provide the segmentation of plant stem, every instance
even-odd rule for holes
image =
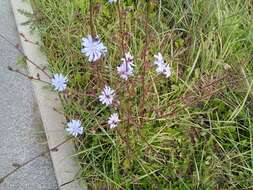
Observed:
[[[122,12],[120,7],[120,3],[118,0],[117,5],[117,6],[119,21],[119,26],[121,42],[120,47],[121,45],[121,51],[126,62],[126,68],[128,64],[127,63],[126,54],[124,42],[125,40],[123,26],[122,16]],[[129,142],[129,137],[130,131],[129,127],[130,123],[130,102],[128,101],[126,107],[127,120],[126,133],[126,142],[125,140],[128,150],[127,149],[128,154],[128,158],[130,161],[130,154],[132,151],[132,149]],[[129,83],[130,82],[126,81],[126,88],[129,95],[130,97],[130,92]],[[128,68],[125,69],[128,70]]]
[[[94,40],[96,37],[95,30],[94,30],[93,15],[93,1],[95,0],[90,0],[90,4],[89,2],[90,6],[89,9],[90,7],[90,18],[88,19],[90,19],[89,23],[90,25],[91,35]]]
[[[29,79],[30,80],[36,80],[50,85],[52,84],[48,82],[40,79],[39,77],[36,78],[32,76],[26,74],[17,69],[14,69],[10,67],[8,67],[9,71],[15,72]]]
[[[141,79],[142,85],[142,91],[143,89],[142,95],[142,99],[140,105],[141,116],[143,117],[144,115],[144,110],[146,98],[145,96],[146,96],[145,79],[146,72],[147,66],[147,60],[146,60],[148,48],[148,35],[149,37],[148,31],[148,27],[149,11],[149,0],[148,0],[146,9],[145,24],[145,34],[146,34],[145,38],[145,42],[143,56],[143,65],[142,63],[143,70]]]
[[[21,54],[23,55],[26,60],[42,72],[50,79],[51,79],[51,78],[47,72],[46,72],[44,68],[42,68],[38,65],[36,64],[30,59],[26,56],[24,52],[20,49],[18,45],[13,44],[11,41],[1,34],[0,33],[0,37],[3,39],[12,46]]]
[[[74,137],[69,137],[71,138],[68,138],[54,147],[45,151],[44,151],[30,159],[25,162],[17,167],[13,170],[4,176],[0,178],[0,184],[4,182],[5,179],[9,177],[9,176],[13,174],[17,171],[30,163],[36,159],[46,154],[47,153],[52,152],[50,151],[54,152],[58,151],[58,148],[62,145],[69,141],[69,140],[73,138]]]

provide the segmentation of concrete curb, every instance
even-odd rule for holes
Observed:
[[[53,108],[61,110],[61,103],[58,98],[57,94],[45,89],[45,85],[40,82],[33,82],[33,85],[41,116],[48,142],[48,145],[50,149],[56,146],[65,140],[66,140],[66,134],[63,123],[67,122],[64,116],[54,111]],[[75,179],[76,175],[79,171],[80,167],[71,156],[74,154],[74,144],[69,141],[60,147],[58,151],[50,152],[58,184],[61,190],[83,190],[88,188],[84,185],[80,185],[77,180],[70,183],[67,183]],[[24,34],[26,38],[34,42],[40,42],[40,37],[35,34],[31,34],[29,26],[21,24],[27,21],[26,17],[18,12],[19,9],[27,11],[32,13],[32,8],[30,4],[26,1],[20,0],[11,0],[12,7],[16,22],[18,32]],[[21,39],[21,43],[23,50],[27,57],[37,64],[41,67],[48,65],[47,59],[41,52],[39,47],[31,43],[27,43],[22,37]],[[27,65],[29,73],[33,76],[36,76],[38,72],[41,79],[48,81],[50,80],[39,70],[34,66],[28,63]],[[68,184],[61,187],[61,185],[66,183]]]

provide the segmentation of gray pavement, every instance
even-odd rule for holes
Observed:
[[[10,66],[21,69],[22,71],[26,72],[25,68],[21,68],[16,65],[16,61],[19,56],[18,52],[0,37],[0,178],[9,172],[14,169],[13,163],[23,164],[22,163],[39,154],[48,148],[34,95],[31,82],[18,74],[8,71],[7,67]],[[50,157],[48,154],[35,160],[19,170],[15,173],[7,178],[0,186],[0,190],[57,190],[57,185]],[[14,19],[9,0],[0,0],[0,33],[6,37],[15,44],[19,43],[19,39],[16,28]]]

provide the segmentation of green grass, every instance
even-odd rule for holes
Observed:
[[[124,19],[124,28],[129,34],[126,40],[127,48],[135,57],[136,71],[134,81],[141,75],[143,60],[142,55],[145,48],[145,39],[148,35],[148,49],[147,60],[152,65],[153,55],[160,51],[173,69],[173,75],[168,79],[157,77],[153,69],[149,69],[145,79],[145,83],[149,90],[145,103],[145,122],[143,122],[141,106],[143,94],[141,82],[132,82],[129,86],[131,94],[124,90],[124,83],[119,81],[115,69],[120,62],[123,53],[119,47],[119,20],[116,6],[109,5],[106,1],[99,0],[93,1],[98,3],[95,12],[94,21],[96,32],[100,37],[109,50],[109,54],[99,67],[103,80],[94,83],[94,70],[80,51],[81,47],[80,39],[90,33],[89,20],[89,4],[87,0],[58,1],[44,0],[32,0],[35,13],[33,17],[34,30],[39,31],[43,42],[42,49],[48,57],[51,72],[61,72],[67,75],[70,80],[69,88],[72,93],[63,100],[64,112],[67,118],[79,118],[82,122],[86,132],[83,136],[75,140],[76,146],[76,154],[82,167],[80,174],[81,180],[86,181],[91,189],[171,189],[175,190],[194,189],[249,189],[253,187],[253,147],[252,143],[253,117],[253,92],[252,88],[253,56],[253,6],[251,0],[164,0],[151,3],[149,9],[147,30],[145,27],[145,11],[148,4],[143,0],[132,2],[128,0],[121,4],[121,8],[128,10]],[[119,96],[121,103],[119,110],[122,120],[121,124],[117,130],[109,130],[106,124],[108,117],[113,110],[101,106],[96,99],[81,94],[94,91],[99,95],[101,87],[104,83],[108,83],[119,90]],[[129,124],[126,120],[128,111],[135,120]],[[158,116],[162,113],[169,113],[163,117]],[[154,111],[153,108],[159,109],[160,112]]]

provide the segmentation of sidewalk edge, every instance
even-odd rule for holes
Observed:
[[[62,110],[62,106],[57,94],[46,89],[44,84],[40,82],[34,82],[33,80],[33,84],[35,95],[39,108],[48,143],[50,149],[54,147],[65,140],[66,140],[66,133],[64,127],[64,123],[66,123],[66,120],[64,116],[54,111],[54,107],[58,110]],[[71,181],[75,178],[79,171],[80,167],[76,161],[70,156],[74,154],[74,144],[69,141],[63,145],[56,151],[51,151],[50,153],[53,164],[56,177],[60,190],[84,190],[88,188],[84,185],[81,186],[77,180],[72,182]],[[21,25],[27,21],[27,17],[19,13],[19,9],[27,11],[32,13],[32,8],[30,4],[26,1],[20,0],[11,0],[11,4],[16,22],[16,24],[19,34],[23,34],[28,39],[34,42],[40,42],[40,38],[38,34],[31,34],[30,31],[29,25]],[[48,64],[46,56],[41,53],[40,47],[31,43],[25,42],[25,38],[20,38],[22,47],[25,54],[30,59],[37,64],[42,68]],[[50,80],[39,70],[34,66],[28,63],[27,66],[30,75],[35,76],[39,73],[40,79],[48,81]],[[62,184],[66,184],[65,185],[61,187]]]

